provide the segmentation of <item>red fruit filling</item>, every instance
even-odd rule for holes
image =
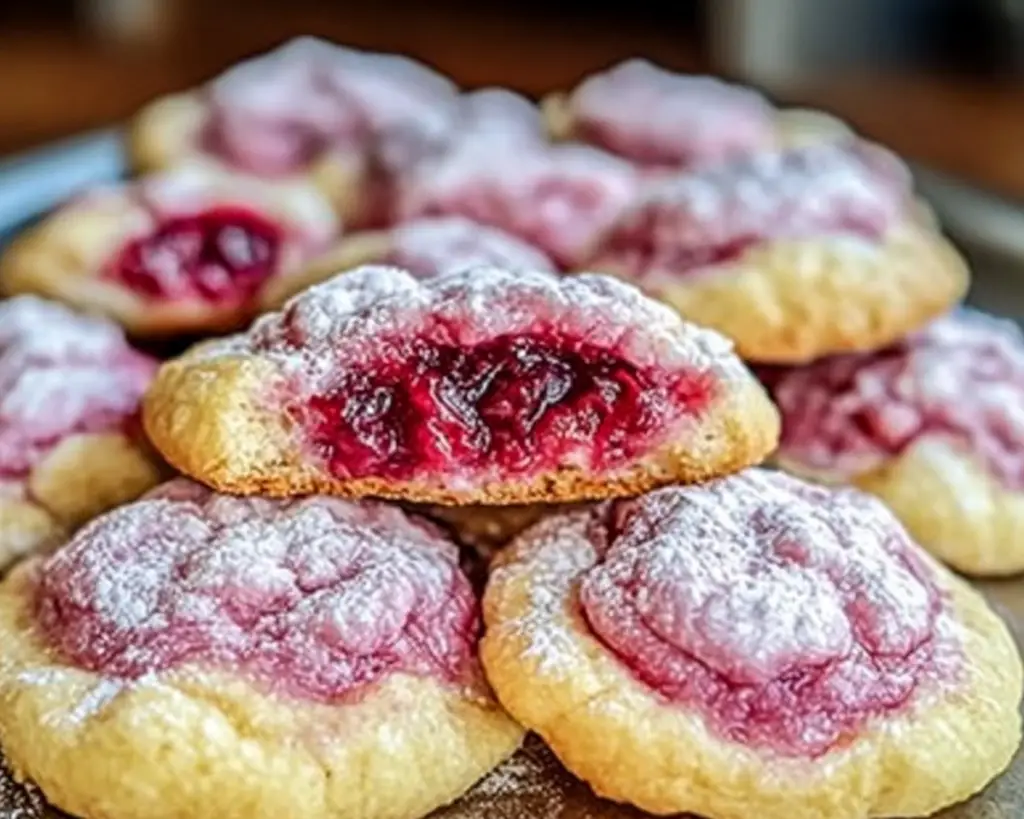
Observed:
[[[264,401],[287,415],[311,445],[312,454],[341,479],[424,480],[480,485],[490,482],[524,480],[562,468],[613,470],[689,433],[718,396],[722,381],[745,376],[739,363],[722,337],[684,323],[677,314],[616,279],[588,274],[564,278],[539,271],[483,267],[420,279],[393,267],[364,266],[311,289],[289,303],[283,312],[265,316],[245,335],[208,350],[211,356],[249,354],[273,363],[283,378],[268,387]]]
[[[335,391],[311,400],[305,418],[312,442],[324,452],[333,474],[341,478],[379,477],[401,481],[437,474],[497,480],[523,479],[567,465],[598,471],[618,468],[657,444],[682,416],[700,414],[712,400],[715,384],[709,376],[694,372],[671,374],[656,367],[637,367],[616,353],[573,339],[544,335],[500,338],[467,348],[425,339],[393,339],[385,343],[393,352],[390,358],[367,362],[367,367],[346,372]]]
[[[220,207],[199,213],[165,218],[150,234],[129,241],[110,264],[108,276],[147,299],[166,300],[197,300],[214,303],[239,303],[251,299],[266,280],[277,271],[283,238],[281,228],[262,216],[247,209],[236,207]]]
[[[1015,490],[1024,489],[1024,341],[1017,326],[964,310],[933,323],[925,330],[888,349],[874,353],[833,357],[801,368],[768,370],[763,373],[784,417],[780,453],[798,464],[842,477],[850,477],[879,467],[921,441],[945,441],[975,457],[1004,485]]]
[[[454,272],[476,266],[494,266],[504,268],[554,272],[554,265],[541,251],[502,231],[457,217],[418,220],[401,225],[392,231],[392,249],[386,261],[422,277]]]
[[[707,169],[681,174],[652,184],[650,190],[603,236],[596,258],[638,278],[665,278],[670,282],[677,275],[710,268],[734,260],[753,247],[772,240],[833,236],[876,242],[900,218],[909,194],[907,175],[897,160],[879,149],[865,145],[818,145],[780,153],[764,154]]]
[[[101,320],[82,316],[55,304],[26,296],[0,303],[0,483],[24,479],[35,465],[63,440],[72,434],[133,428],[140,399],[156,369],[157,362],[129,348],[119,327]]]
[[[629,166],[606,154],[577,145],[543,146],[484,139],[467,141],[438,161],[424,163],[404,184],[399,207],[404,218],[457,215],[503,230],[544,251],[564,269],[575,267],[588,255],[601,233],[611,225],[637,193],[638,177]]]
[[[945,599],[915,544],[880,503],[854,491],[813,487],[781,474],[751,469],[741,475],[694,487],[665,489],[614,506],[591,533],[599,553],[598,562],[581,577],[578,603],[595,636],[642,682],[667,700],[700,714],[712,730],[729,740],[791,756],[814,757],[852,742],[871,719],[903,715],[919,689],[957,681],[962,655]]]
[[[73,665],[111,678],[132,679],[186,665],[214,671],[241,672],[254,681],[290,695],[318,701],[337,701],[400,672],[461,684],[474,682],[478,607],[468,580],[459,568],[457,548],[434,527],[390,506],[322,498],[281,501],[225,497],[185,480],[177,480],[91,524],[37,570],[36,615],[47,637]]]
[[[765,99],[754,91],[727,84],[714,78],[682,75],[663,70],[644,60],[629,60],[608,71],[588,78],[574,91],[569,101],[574,122],[574,136],[645,166],[686,167],[720,161],[772,148],[775,141],[774,112]]]

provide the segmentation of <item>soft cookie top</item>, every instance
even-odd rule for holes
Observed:
[[[261,175],[277,175],[304,170],[310,163],[332,153],[373,151],[380,139],[403,137],[427,144],[446,139],[458,108],[455,85],[428,67],[406,57],[348,49],[313,37],[296,38],[278,49],[235,66],[209,84],[205,92],[209,116],[198,138],[200,149],[240,169]]]
[[[774,110],[764,97],[755,91],[710,77],[679,74],[661,68],[646,60],[631,59],[586,78],[564,99],[563,124],[552,122],[553,130],[566,130],[568,135],[645,166],[686,167],[719,161],[775,147]]]
[[[248,333],[205,345],[164,368],[146,402],[145,421],[152,438],[172,462],[188,474],[230,491],[288,494],[317,489],[349,495],[377,494],[419,501],[517,503],[607,497],[674,480],[693,480],[755,463],[774,446],[777,420],[773,406],[722,337],[691,325],[631,287],[608,277],[583,275],[567,279],[540,272],[479,268],[420,281],[400,269],[370,266],[345,273],[290,300],[282,311],[260,318]]]
[[[783,431],[779,455],[792,465],[841,481],[880,469],[914,447],[940,443],[963,453],[1008,489],[1019,491],[1024,487],[1024,340],[1017,325],[963,309],[937,321],[895,346],[873,353],[833,357],[801,368],[765,370],[764,375],[783,413]]]
[[[567,766],[602,793],[659,814],[687,812],[727,819],[824,815],[858,819],[875,816],[928,815],[979,790],[1009,762],[1020,740],[1021,668],[1013,638],[980,596],[931,560],[881,502],[856,490],[814,486],[779,472],[751,469],[704,484],[666,487],[644,495],[549,517],[518,537],[493,560],[483,608],[486,630],[481,652],[488,678],[502,702],[522,725],[544,737]]]
[[[458,566],[458,549],[433,526],[390,506],[317,497],[285,502],[223,496],[180,478],[88,525],[60,551],[39,565],[34,579],[36,620],[48,639],[71,665],[123,682],[185,668],[202,671],[241,673],[256,684],[302,699],[334,701],[350,699],[394,674],[416,675],[452,685],[481,687],[475,657],[479,610],[469,582]]]
[[[749,157],[671,177],[650,187],[602,238],[597,254],[603,264],[627,271],[634,278],[665,286],[695,273],[712,273],[716,266],[724,266],[759,245],[778,240],[825,237],[873,242],[881,240],[889,228],[904,216],[912,197],[906,168],[887,151],[865,143],[846,142],[808,146],[787,151],[765,151]]]
[[[0,498],[24,498],[32,471],[67,438],[79,434],[116,431],[135,432],[140,399],[156,370],[157,362],[131,348],[117,325],[70,311],[58,305],[28,295],[0,302]]]

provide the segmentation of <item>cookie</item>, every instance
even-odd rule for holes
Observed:
[[[551,145],[504,139],[481,138],[459,141],[440,154],[412,165],[397,180],[395,214],[400,221],[433,216],[461,216],[502,230],[544,251],[561,267],[568,270],[581,264],[599,239],[637,196],[643,181],[631,164],[598,149],[576,144]]]
[[[1006,767],[1020,743],[1021,662],[1011,635],[979,594],[927,557],[880,502],[855,490],[814,486],[777,472],[754,469],[702,485],[664,488],[635,499],[610,502],[592,510],[551,517],[524,533],[494,560],[484,603],[485,635],[480,652],[489,681],[507,710],[528,729],[538,731],[565,765],[602,795],[659,814],[690,812],[713,819],[862,819],[886,816],[925,816],[977,792]]]
[[[302,817],[415,819],[456,798],[518,747],[523,731],[493,702],[477,661],[478,605],[453,544],[435,527],[394,507],[319,497],[279,502],[219,495],[182,478],[91,523],[53,556],[20,566],[0,587],[0,635],[6,651],[0,674],[0,738],[9,763],[19,776],[35,782],[53,805],[78,816],[111,819],[146,817]]]
[[[385,142],[391,150],[428,152],[449,138],[458,118],[458,95],[455,85],[426,65],[402,56],[348,49],[320,39],[301,36],[268,53],[240,63],[201,88],[162,98],[143,109],[133,121],[128,146],[136,168],[146,171],[188,163],[214,164],[272,180],[297,179],[314,183],[328,196],[349,226],[369,217],[367,195],[374,182],[376,154]]]
[[[634,58],[589,76],[570,92],[550,94],[542,103],[548,130],[554,139],[580,141],[608,151],[642,167],[652,169],[680,169],[711,164],[782,147],[842,138],[850,134],[849,129],[833,116],[808,110],[778,111],[757,91],[710,77],[671,72],[648,61]]]
[[[139,430],[138,409],[141,396],[156,371],[157,362],[131,348],[115,324],[71,312],[61,306],[28,295],[0,303],[0,571],[28,553],[55,545],[63,535],[101,512],[137,497],[159,481],[161,469]]]
[[[137,336],[170,336],[214,333],[241,328],[258,312],[261,290],[286,279],[329,246],[339,226],[331,207],[313,188],[301,185],[268,185],[251,178],[191,167],[143,177],[139,180],[98,189],[74,199],[20,236],[0,259],[0,289],[7,293],[33,293],[60,300],[76,307],[107,314]]]
[[[501,230],[476,223],[458,216],[415,219],[387,230],[363,231],[344,236],[328,251],[314,260],[299,274],[281,278],[267,287],[263,298],[266,309],[279,308],[294,295],[341,272],[368,264],[377,264],[400,267],[421,278],[454,272],[474,266],[495,266],[503,268],[555,272],[555,265],[542,251]]]
[[[519,534],[546,517],[570,507],[539,504],[526,505],[496,506],[428,506],[417,508],[419,512],[449,529],[459,543],[471,548],[477,556],[485,561],[489,560],[503,547]]]
[[[922,546],[957,570],[972,575],[1004,575],[1024,572],[1024,339],[1018,326],[968,310],[959,310],[893,346],[877,352],[828,358],[802,368],[770,368],[761,372],[783,414],[783,433],[776,461],[787,470],[827,482],[850,483],[879,496],[892,509]]]
[[[908,171],[898,159],[877,146],[854,140],[763,154],[677,175],[650,186],[600,239],[584,269],[613,273],[637,284],[679,310],[687,318],[713,328],[733,339],[742,358],[763,363],[800,363],[836,353],[876,349],[894,341],[947,311],[965,294],[970,276],[956,249],[935,229],[934,218],[914,200]]]
[[[345,273],[292,299],[281,312],[264,315],[247,333],[199,347],[162,368],[144,403],[144,425],[157,448],[181,471],[223,491],[276,496],[320,492],[350,496],[373,495],[420,503],[503,505],[566,502],[634,493],[667,482],[700,480],[757,462],[775,448],[778,415],[760,386],[720,336],[684,322],[674,312],[613,278],[598,276],[559,277],[539,272],[482,268],[421,280],[400,269],[368,266]]]

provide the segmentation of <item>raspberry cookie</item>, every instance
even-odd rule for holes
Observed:
[[[669,303],[690,319],[718,330],[733,339],[742,358],[769,363],[800,363],[834,353],[878,349],[947,311],[966,291],[969,276],[964,262],[914,200],[906,167],[887,151],[864,142],[850,141],[761,155],[675,176],[650,187],[601,239],[586,268],[617,274]]]
[[[602,151],[582,145],[543,145],[508,139],[466,139],[437,157],[417,163],[398,182],[396,212],[401,221],[420,217],[459,215],[503,230],[544,251],[564,269],[576,267],[592,252],[595,243],[637,196],[641,178],[628,163]]]
[[[686,168],[714,163],[777,148],[846,137],[851,131],[837,119],[821,113],[808,111],[777,111],[761,94],[751,89],[724,82],[716,78],[673,73],[642,59],[631,59],[589,77],[569,94],[551,94],[543,103],[548,129],[555,139],[577,140],[599,147],[643,167],[653,169]]]
[[[105,313],[139,336],[164,336],[222,331],[242,327],[258,310],[261,290],[301,269],[310,258],[324,251],[337,234],[338,223],[332,210],[314,189],[304,186],[269,186],[257,180],[188,167],[92,192],[73,200],[19,238],[0,261],[0,287],[7,293],[38,293],[83,308]]]
[[[777,458],[782,467],[826,482],[850,482],[885,500],[920,543],[959,571],[977,575],[999,575],[1024,572],[1024,339],[1016,325],[964,309],[939,320],[896,345],[878,352],[834,357],[797,369],[772,368],[762,372],[783,414],[783,434]]]
[[[454,799],[518,747],[523,732],[493,703],[476,658],[479,604],[458,565],[458,550],[437,528],[394,507],[319,497],[280,502],[222,496],[181,478],[91,523],[54,556],[20,566],[0,588],[0,635],[5,655],[0,674],[0,741],[13,769],[39,786],[52,804],[77,815],[113,819],[241,816],[272,819],[283,816],[414,819]]]
[[[486,632],[480,654],[498,697],[524,726],[541,734],[564,763],[602,795],[660,814],[690,811],[710,819],[863,819],[867,817],[928,815],[977,791],[1007,766],[1020,741],[1021,663],[1011,635],[979,594],[926,557],[880,502],[853,489],[835,490],[806,484],[781,473],[753,469],[699,486],[663,488],[644,496],[550,518],[525,533],[495,559],[484,605]]]
[[[147,171],[190,162],[211,163],[274,180],[297,178],[313,182],[332,200],[349,225],[359,219],[374,172],[375,155],[385,142],[390,150],[426,152],[449,139],[458,119],[458,95],[454,84],[425,65],[401,56],[357,51],[307,36],[292,41],[271,52],[239,64],[199,89],[158,99],[137,116],[129,139],[135,166]]]
[[[777,444],[777,413],[762,389],[719,335],[683,322],[676,313],[612,278],[585,275],[564,279],[546,273],[482,268],[420,281],[398,268],[362,267],[303,292],[277,313],[265,315],[245,334],[202,346],[163,367],[143,407],[146,428],[158,448],[183,472],[225,491],[280,496],[318,491],[349,496],[375,495],[424,503],[501,505],[570,501],[634,493],[666,482],[699,480],[759,462]]]
[[[280,278],[269,286],[264,295],[264,304],[267,309],[279,308],[289,298],[313,285],[331,278],[338,273],[368,264],[378,264],[400,267],[421,278],[450,273],[476,266],[495,266],[512,270],[519,269],[556,272],[553,262],[540,250],[505,232],[457,216],[417,219],[386,230],[358,232],[344,237],[329,251],[316,259],[298,275]]]
[[[570,507],[542,504],[495,506],[427,506],[418,511],[450,529],[459,543],[471,548],[478,557],[487,560],[519,534],[546,517]]]
[[[0,571],[28,552],[54,545],[62,534],[107,509],[134,498],[157,483],[161,472],[143,439],[137,418],[139,402],[156,369],[156,362],[129,347],[119,328],[106,322],[73,313],[58,305],[25,296],[0,303]]]

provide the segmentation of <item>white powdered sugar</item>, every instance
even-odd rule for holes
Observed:
[[[262,316],[246,334],[206,347],[203,356],[235,355],[245,351],[272,360],[285,373],[304,376],[312,390],[327,390],[340,368],[390,356],[393,345],[417,336],[443,334],[444,342],[470,347],[498,337],[552,331],[582,339],[599,348],[613,348],[636,364],[667,368],[682,367],[709,370],[726,379],[745,377],[745,370],[726,339],[714,332],[683,321],[677,313],[614,278],[589,273],[565,278],[539,272],[481,267],[421,281],[397,268],[365,266],[338,276],[291,299],[280,312]]]
[[[683,265],[690,256],[693,263],[756,241],[826,235],[850,235],[876,239],[901,220],[910,196],[909,175],[900,161],[884,150],[864,143],[850,144],[822,144],[779,152],[765,152],[749,158],[669,177],[649,187],[603,240],[613,253],[628,254],[632,245],[642,248],[653,247],[653,257],[646,260],[648,267]]]
[[[542,249],[567,268],[579,264],[600,235],[635,197],[641,184],[639,175],[629,164],[599,150],[574,144],[528,146],[504,140],[473,139],[457,144],[437,158],[419,163],[401,180],[396,208],[403,219],[429,215],[459,215],[502,229]]]
[[[6,475],[21,478],[69,433],[120,429],[125,420],[137,412],[139,401],[156,368],[156,362],[130,349],[120,328],[106,320],[86,316],[32,296],[22,296],[0,303],[0,478]]]
[[[209,90],[220,148],[244,165],[260,169],[279,169],[316,158],[316,154],[334,151],[364,151],[376,149],[378,139],[406,149],[416,144],[418,151],[447,140],[458,118],[458,98],[454,84],[420,62],[401,56],[348,49],[310,36],[295,39],[276,50],[237,65],[211,83]]]
[[[388,505],[320,497],[281,501],[220,495],[181,478],[89,524],[38,569],[39,618],[44,630],[73,664],[100,673],[114,682],[93,691],[79,707],[98,708],[117,692],[117,683],[185,664],[237,668],[301,696],[330,700],[393,670],[458,679],[472,667],[476,609],[469,583],[459,570],[457,549],[437,528]]]
[[[497,636],[505,632],[522,645],[522,658],[535,674],[558,678],[589,662],[594,639],[653,693],[703,716],[711,728],[736,742],[771,747],[786,755],[817,756],[873,718],[905,706],[916,691],[933,692],[958,683],[963,659],[960,628],[925,556],[881,502],[853,490],[832,490],[807,484],[780,473],[753,469],[696,486],[667,488],[584,512],[555,515],[529,530],[511,545],[511,558],[491,572],[492,595],[511,585],[529,589],[529,606],[514,618],[488,624]]]
[[[606,71],[590,76],[575,89],[568,100],[578,136],[611,151],[643,163],[678,165],[719,161],[735,155],[771,148],[774,141],[774,111],[765,98],[753,90],[726,83],[716,78],[673,73],[642,59],[630,59]]]
[[[801,368],[775,370],[766,375],[783,415],[782,455],[795,463],[836,476],[851,476],[875,469],[918,443],[943,440],[969,453],[1007,485],[1016,488],[1024,487],[1024,337],[1016,325],[967,310],[959,310],[885,351],[833,357]]]
[[[399,225],[391,231],[391,250],[388,257],[388,263],[408,270],[421,277],[454,272],[472,267],[489,266],[512,270],[520,269],[547,272],[556,272],[553,263],[542,251],[501,230],[483,225],[461,217],[455,216],[413,220]]]

